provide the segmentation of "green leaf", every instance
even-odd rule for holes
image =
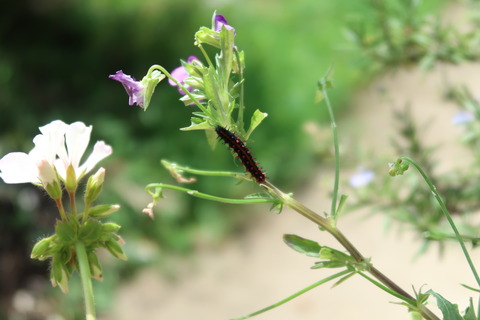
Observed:
[[[192,121],[191,125],[187,127],[181,128],[179,129],[182,131],[202,130],[210,129],[213,127],[206,121],[204,121],[200,123],[195,123],[195,121],[193,119],[199,119],[197,118],[192,118]]]
[[[245,138],[247,141],[249,137],[254,130],[268,115],[267,113],[264,113],[257,109],[256,109],[254,113],[251,118],[250,125],[250,126],[246,134]]]
[[[291,234],[285,234],[283,237],[284,242],[291,248],[296,251],[311,257],[320,257],[320,250],[323,248],[317,242],[307,239]]]
[[[462,286],[466,288],[475,292],[480,293],[480,290],[472,287],[465,284],[461,284]]]
[[[449,301],[439,294],[431,290],[430,290],[426,293],[430,294],[436,298],[437,304],[437,305],[441,311],[443,316],[443,320],[462,320],[462,316],[460,314],[458,310],[458,306],[455,304],[453,304]]]
[[[61,221],[57,223],[56,228],[56,233],[58,236],[59,241],[62,245],[66,245],[71,244],[75,242],[77,238],[78,222],[76,221]]]
[[[95,242],[100,238],[102,231],[102,224],[96,220],[90,219],[83,225],[82,225],[79,231],[79,238],[85,245],[89,245],[91,243]]]
[[[337,209],[335,213],[335,217],[337,217],[339,213],[340,213],[343,208],[346,201],[348,197],[348,195],[342,194],[340,198],[340,199]]]
[[[475,313],[475,307],[473,306],[473,302],[471,297],[469,300],[469,306],[466,308],[464,318],[466,320],[478,320]]]

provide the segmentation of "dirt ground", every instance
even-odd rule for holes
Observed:
[[[213,252],[205,252],[191,260],[190,265],[181,270],[182,278],[174,284],[154,269],[146,270],[116,292],[116,306],[110,315],[101,317],[101,320],[162,319],[177,319],[222,320],[242,316],[274,303],[336,271],[309,269],[315,260],[299,254],[288,248],[281,239],[284,233],[293,233],[338,247],[328,234],[320,232],[314,225],[301,216],[287,209],[280,215],[268,213],[266,207],[264,212],[251,213],[257,222],[245,238],[232,240]],[[468,154],[458,142],[462,129],[452,124],[452,118],[458,111],[457,107],[441,98],[447,82],[454,84],[464,84],[470,87],[473,93],[479,92],[478,78],[480,71],[479,63],[460,66],[442,66],[428,73],[414,69],[401,71],[380,78],[359,93],[349,115],[339,122],[340,137],[343,141],[354,135],[364,148],[379,156],[390,156],[393,161],[397,156],[389,146],[394,130],[392,108],[402,108],[409,102],[417,123],[429,125],[421,134],[421,140],[430,145],[437,145],[436,157],[440,160],[438,170],[444,172],[468,162]],[[474,280],[458,245],[448,245],[442,258],[434,248],[414,260],[420,244],[412,233],[386,232],[384,216],[376,215],[365,219],[365,210],[340,218],[339,227],[364,255],[372,258],[374,265],[406,290],[412,292],[411,288],[427,290],[431,288],[459,304],[460,310],[465,310],[470,292],[461,287],[460,283],[474,285]],[[355,277],[335,288],[328,284],[317,288],[280,307],[254,318],[259,320],[368,319],[411,319],[405,308],[390,302],[398,302],[360,277]],[[297,198],[318,212],[328,211],[330,202],[328,195],[332,174],[320,171],[307,190],[297,194]],[[478,264],[480,253],[478,249],[473,254],[473,259]]]

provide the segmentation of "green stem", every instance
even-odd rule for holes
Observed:
[[[435,198],[439,204],[441,209],[455,234],[456,238],[460,245],[469,266],[474,276],[478,286],[480,287],[480,278],[473,263],[464,243],[463,239],[456,226],[450,214],[443,201],[438,193],[436,188],[426,174],[422,169],[415,161],[408,157],[401,157],[400,159],[404,160],[408,162],[414,166],[421,175],[429,187]]]
[[[76,210],[75,193],[77,192],[73,191],[75,192],[70,192],[68,193],[69,195],[71,211],[72,215],[75,216],[76,214]]]
[[[91,275],[87,253],[84,245],[82,242],[78,241],[75,246],[76,248],[77,258],[83,291],[85,304],[86,320],[96,320],[95,311],[94,298],[92,284],[91,279]]]
[[[342,245],[357,262],[365,263],[368,272],[388,288],[400,295],[405,297],[404,301],[410,300],[415,302],[415,298],[409,294],[400,287],[377,269],[366,259],[363,256],[359,251],[343,234],[333,223],[335,223],[330,219],[324,218],[283,192],[267,181],[263,185],[267,190],[274,194],[274,196],[280,199],[284,204],[315,223],[322,229],[328,232]],[[438,320],[438,318],[427,308],[423,306],[419,306],[418,311],[425,319]]]
[[[210,58],[206,52],[204,48],[201,44],[198,44],[198,47],[201,51],[204,56],[205,60],[206,60],[208,65],[211,67],[213,67],[213,64]]]
[[[278,302],[267,307],[245,316],[239,318],[231,319],[234,320],[242,320],[247,319],[265,312],[275,308],[286,303],[299,296],[327,282],[352,272],[348,270],[344,270],[344,271],[337,273],[319,281],[305,288],[286,298]]]
[[[376,286],[399,299],[400,299],[410,304],[410,305],[414,305],[415,303],[415,299],[410,299],[392,290],[386,286],[372,278],[366,274],[360,271],[357,271],[357,273],[369,281]]]
[[[253,180],[248,175],[244,173],[225,171],[214,171],[194,169],[187,167],[178,165],[178,164],[164,160],[161,160],[162,165],[170,171],[172,171],[177,174],[181,174],[181,173],[185,172],[197,175],[208,176],[217,176],[230,177],[251,181]]]
[[[336,220],[337,210],[337,202],[339,183],[340,162],[339,145],[337,127],[333,111],[328,95],[327,89],[328,89],[326,85],[322,85],[322,92],[326,103],[330,118],[333,136],[334,149],[335,157],[335,172],[333,192],[332,196],[331,213],[330,213]]]
[[[62,220],[65,221],[67,220],[66,212],[65,212],[61,198],[57,199],[55,199],[55,202],[59,211],[60,215]]]
[[[240,80],[239,81],[241,87],[240,88],[239,105],[238,118],[237,122],[238,126],[242,131],[244,130],[243,115],[245,107],[244,104],[244,88],[243,79],[244,81],[242,65],[239,53],[237,48],[235,46],[234,51],[237,60],[239,71]]]
[[[154,183],[146,186],[146,190],[150,195],[155,196],[155,193],[153,193],[149,190],[155,188],[176,190],[179,191],[184,192],[192,196],[203,199],[208,200],[215,201],[223,203],[236,204],[242,204],[265,203],[274,203],[279,201],[273,198],[261,198],[239,199],[227,198],[219,197],[207,194],[194,190],[174,185],[170,185],[161,183]]]
[[[206,114],[206,115],[211,116],[210,112],[199,102],[187,88],[176,79],[173,77],[171,75],[165,68],[159,65],[154,65],[152,66],[151,66],[147,74],[149,74],[155,69],[159,70],[164,74],[178,86],[188,95],[199,109]]]

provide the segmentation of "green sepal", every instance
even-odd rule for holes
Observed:
[[[117,258],[125,261],[128,260],[128,259],[124,253],[123,250],[119,244],[114,240],[110,240],[105,242],[105,246],[108,251],[114,256]]]
[[[144,87],[144,93],[143,110],[146,111],[150,103],[151,98],[157,85],[165,78],[165,75],[163,74],[158,70],[153,70],[147,74],[141,81],[141,82]]]
[[[90,251],[87,254],[88,258],[91,276],[93,278],[97,280],[98,281],[102,281],[103,277],[102,268],[100,264],[97,256],[94,252]]]
[[[78,222],[74,221],[58,221],[55,228],[56,229],[56,233],[58,237],[58,242],[62,245],[70,245],[74,243],[77,239],[78,231]]]
[[[82,225],[81,226],[79,232],[79,240],[85,244],[87,246],[98,241],[102,233],[102,224],[98,221],[94,219],[89,219]]]

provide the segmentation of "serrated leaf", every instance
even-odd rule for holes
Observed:
[[[317,242],[307,239],[301,237],[296,235],[290,234],[285,234],[283,237],[284,242],[291,248],[296,251],[311,257],[320,257],[320,252],[322,248]]]
[[[426,293],[430,294],[436,298],[437,304],[437,305],[441,311],[443,316],[443,320],[462,320],[462,316],[460,314],[458,310],[458,306],[445,299],[444,297],[437,293],[432,290],[430,290]]]

